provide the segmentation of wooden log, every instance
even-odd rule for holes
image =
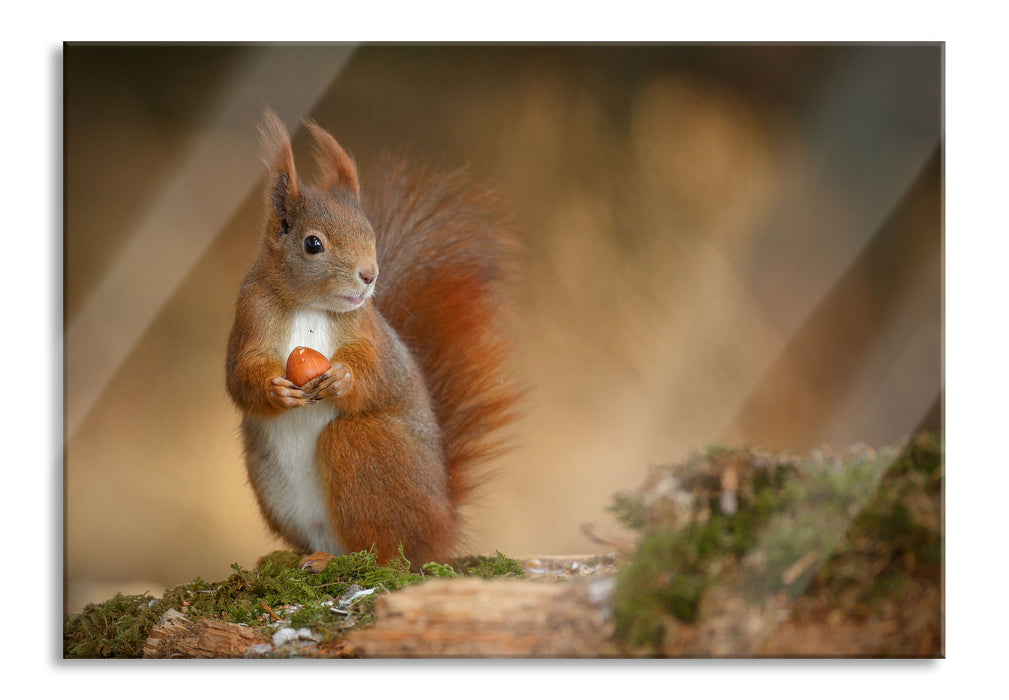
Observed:
[[[348,640],[362,657],[454,657],[458,658],[519,657],[593,657],[615,654],[610,642],[611,626],[599,586],[606,588],[606,581],[580,581],[560,583],[540,583],[517,580],[492,580],[456,578],[432,580],[380,597],[376,603],[376,621],[372,626],[350,633]]]
[[[269,638],[247,626],[206,618],[190,620],[182,614],[169,615],[154,628],[145,643],[143,653],[143,658],[226,658],[243,657],[252,645],[269,642]]]

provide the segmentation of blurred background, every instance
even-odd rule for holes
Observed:
[[[116,593],[154,592],[198,576],[214,581],[284,545],[262,523],[242,463],[237,414],[224,390],[224,352],[241,277],[255,256],[262,225],[262,175],[255,127],[265,104],[274,107],[291,129],[300,173],[312,173],[310,145],[300,120],[313,117],[353,153],[363,174],[385,150],[449,168],[463,165],[501,193],[529,250],[520,302],[519,372],[530,393],[513,452],[500,462],[500,475],[472,512],[471,551],[523,555],[607,551],[580,532],[584,523],[606,523],[614,492],[639,486],[651,465],[674,463],[713,443],[805,451],[824,445],[892,444],[919,428],[941,429],[943,417],[943,50],[941,44],[853,45],[68,45],[64,46],[64,327],[65,355],[64,592],[67,613]]]

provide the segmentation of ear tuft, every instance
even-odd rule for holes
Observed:
[[[293,202],[299,197],[299,189],[290,137],[284,124],[274,111],[266,107],[259,130],[263,158],[269,170],[269,178],[267,188],[267,194],[272,213],[282,228],[288,225],[288,219]]]
[[[315,152],[316,159],[320,172],[320,185],[326,189],[341,188],[349,190],[357,198],[360,194],[360,189],[357,169],[353,159],[329,133],[312,120],[308,120],[304,123],[313,136],[316,145]]]

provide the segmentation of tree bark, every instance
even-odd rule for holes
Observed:
[[[243,657],[252,645],[271,641],[267,637],[247,626],[211,619],[199,619],[192,621],[180,614],[168,617],[154,628],[145,643],[143,653],[143,658],[216,658]]]
[[[372,626],[351,633],[347,640],[364,657],[434,657],[453,658],[537,657],[596,657],[613,652],[609,641],[611,626],[604,608],[595,602],[603,598],[600,582],[576,581],[560,583],[540,583],[516,580],[455,579],[435,579],[383,596],[376,602],[376,621]]]

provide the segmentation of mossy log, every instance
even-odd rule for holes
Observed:
[[[944,649],[943,447],[940,438],[922,434],[898,449],[856,446],[839,453],[820,451],[808,459],[760,451],[713,448],[683,464],[655,468],[640,490],[619,494],[612,510],[631,533],[630,539],[594,536],[625,554],[543,556],[514,561],[502,555],[471,557],[448,564],[430,563],[415,572],[404,558],[379,566],[373,551],[337,557],[318,575],[301,570],[297,552],[275,552],[249,572],[236,564],[229,580],[211,584],[201,579],[170,589],[162,597],[121,595],[69,617],[64,624],[64,653],[67,658],[129,657],[196,658],[257,656],[309,658],[362,657],[750,657],[943,657]],[[298,639],[276,641],[268,630],[297,630]]]

